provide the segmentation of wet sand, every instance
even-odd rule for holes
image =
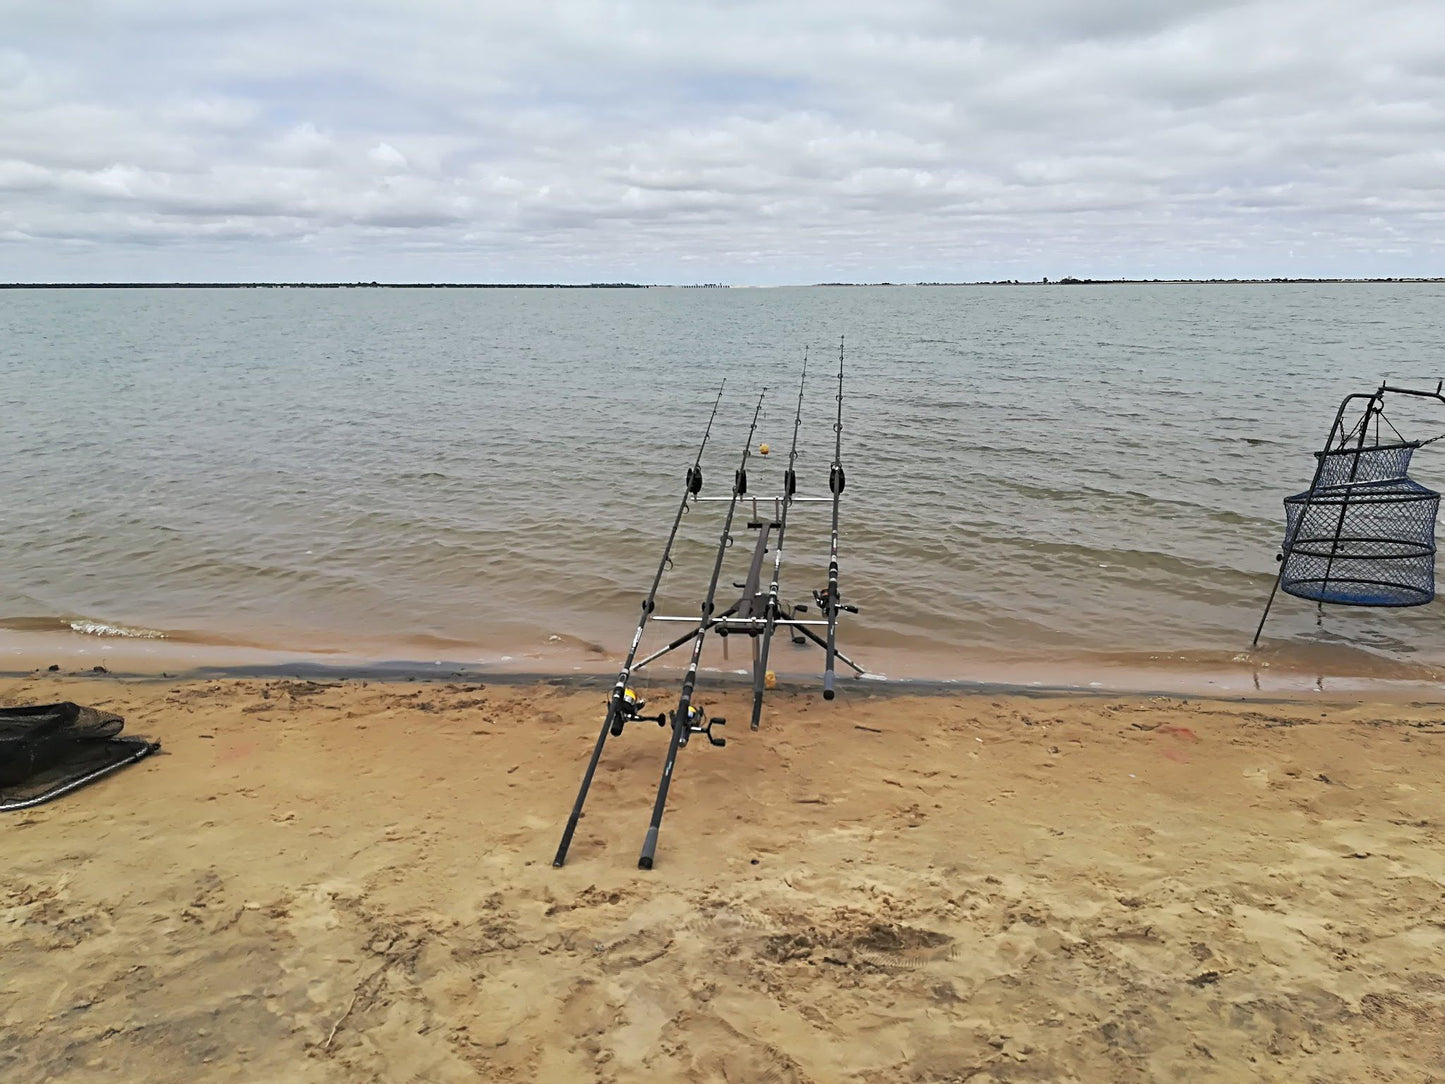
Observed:
[[[566,686],[244,680],[144,682],[45,675],[0,681],[4,704],[70,699],[124,713],[128,731],[161,740],[164,753],[51,805],[4,816],[6,872],[1,881],[0,1079],[20,1081],[840,1081],[1445,1080],[1445,715],[1436,702],[1239,701],[1132,696],[896,695],[852,685],[831,705],[812,692],[773,693],[760,733],[747,732],[745,692],[732,689],[706,702],[735,721],[725,750],[695,742],[682,752],[654,871],[635,869],[666,744],[661,730],[640,724],[610,744],[566,868],[550,861],[600,720],[603,691]]]

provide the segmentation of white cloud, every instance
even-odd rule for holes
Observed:
[[[369,150],[368,156],[371,160],[384,170],[394,170],[405,169],[408,164],[406,156],[389,143],[379,142]]]
[[[1436,274],[1445,228],[1445,7],[1389,0],[1362,12],[1340,0],[1156,3],[1151,0],[1026,0],[1008,5],[961,5],[942,0],[693,3],[547,0],[526,5],[423,3],[96,2],[89,5],[3,4],[7,38],[0,61],[0,279],[157,278],[298,277],[295,244],[306,245],[305,277],[389,278],[401,252],[413,277],[447,280],[934,280],[1057,275]],[[76,245],[91,253],[84,273],[74,271]]]

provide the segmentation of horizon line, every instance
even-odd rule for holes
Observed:
[[[1096,278],[1064,276],[1058,278],[939,281],[836,281],[765,284],[738,283],[536,282],[480,283],[470,282],[292,281],[174,281],[0,282],[0,289],[233,289],[256,288],[328,289],[752,289],[786,288],[1027,286],[1114,285],[1346,284],[1389,283],[1431,284],[1445,282],[1445,276],[1303,276],[1167,278]]]

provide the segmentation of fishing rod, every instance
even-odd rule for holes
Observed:
[[[783,547],[789,509],[796,493],[795,467],[807,366],[808,352],[805,345],[804,357],[788,465],[785,471],[783,493],[777,525],[777,535],[774,565],[765,611],[765,623],[758,655],[754,665],[754,700],[749,728],[755,731],[759,728],[771,643],[777,624],[780,607],[779,594]]]
[[[650,822],[638,863],[639,869],[650,870],[653,866],[658,836],[679,746],[686,743],[689,733],[704,733],[712,745],[725,745],[725,739],[713,736],[712,727],[726,723],[723,719],[706,720],[701,709],[693,708],[692,701],[701,654],[707,630],[711,625],[716,591],[725,554],[731,541],[730,532],[738,500],[747,490],[746,466],[767,388],[759,396],[734,482],[731,499],[719,539],[715,561],[707,593],[701,605],[701,618],[678,704],[672,718],[672,728],[668,750]]]
[[[655,600],[662,576],[671,563],[670,553],[683,516],[701,491],[703,481],[701,461],[720,403],[725,385],[725,379],[720,387],[693,464],[686,472],[684,491],[650,588],[642,604],[640,618],[625,661],[610,696],[606,715],[553,863],[555,868],[563,865],[607,738],[620,735],[625,722],[640,718],[637,710],[642,706],[627,686],[645,627],[655,608]]]
[[[855,608],[841,604],[838,582],[839,569],[838,548],[840,500],[845,486],[845,474],[841,459],[841,438],[842,430],[844,339],[840,336],[837,403],[837,416],[834,427],[835,437],[835,456],[829,472],[829,487],[832,494],[832,512],[831,545],[826,598],[817,600],[824,606],[827,627],[823,697],[831,701],[834,697],[837,622],[840,611],[857,612]]]

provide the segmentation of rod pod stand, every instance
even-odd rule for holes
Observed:
[[[745,581],[733,584],[743,592],[734,604],[705,622],[679,616],[661,615],[655,620],[692,622],[694,627],[635,663],[637,671],[690,642],[702,631],[715,629],[725,648],[731,636],[746,635],[751,643],[753,700],[750,729],[759,729],[774,634],[780,628],[787,629],[795,645],[814,644],[826,653],[828,642],[809,626],[827,626],[828,596],[824,589],[811,592],[821,619],[801,619],[798,615],[808,610],[806,604],[787,605],[781,597],[780,580],[785,544],[795,502],[832,505],[837,497],[805,497],[797,495],[796,459],[805,388],[808,356],[806,350],[794,421],[794,435],[780,493],[769,497],[751,494],[752,515],[746,527],[757,532]],[[771,579],[764,579],[763,570],[773,534],[777,532]],[[835,647],[833,656],[861,677],[866,671]],[[858,607],[838,602],[837,612],[858,613]],[[830,488],[836,488],[839,478],[836,466],[829,471]],[[731,497],[707,497],[704,501],[731,501]]]
[[[785,529],[791,519],[787,510],[795,504],[833,505],[832,565],[836,565],[838,506],[841,493],[841,400],[835,425],[834,461],[829,471],[830,496],[799,496],[795,466],[806,378],[806,353],[794,424],[794,436],[780,494],[766,497],[748,493],[746,469],[760,414],[761,396],[729,496],[699,496],[696,465],[688,472],[684,503],[713,502],[728,504],[727,520],[719,537],[712,577],[699,617],[653,613],[651,602],[658,586],[655,577],[636,636],[653,622],[680,622],[691,626],[686,632],[641,659],[636,659],[636,637],[612,699],[554,865],[561,865],[607,737],[619,735],[627,722],[649,721],[670,729],[668,752],[638,867],[651,870],[677,753],[693,734],[701,733],[716,747],[727,743],[713,731],[727,722],[720,717],[709,720],[704,711],[692,702],[703,638],[712,630],[726,643],[730,635],[747,635],[752,646],[754,697],[752,723],[756,730],[767,673],[768,647],[777,628],[787,628],[795,644],[813,644],[827,653],[830,643],[819,633],[828,625],[830,592],[812,591],[820,617],[799,617],[809,606],[783,602],[778,586]],[[643,703],[626,685],[626,680],[660,657],[691,643],[692,658],[677,709],[657,715],[643,715]],[[721,562],[734,540],[731,534],[738,502],[746,497],[752,509],[747,528],[757,531],[746,582],[733,584],[744,592],[734,603],[719,612],[716,596]],[[832,623],[835,632],[838,613],[859,611],[837,599],[835,567],[832,571]],[[763,574],[773,531],[777,532],[771,582]],[[864,669],[836,648],[835,641],[831,656],[862,676]],[[670,535],[658,572],[669,567]],[[840,342],[839,397],[841,393],[842,346]]]

